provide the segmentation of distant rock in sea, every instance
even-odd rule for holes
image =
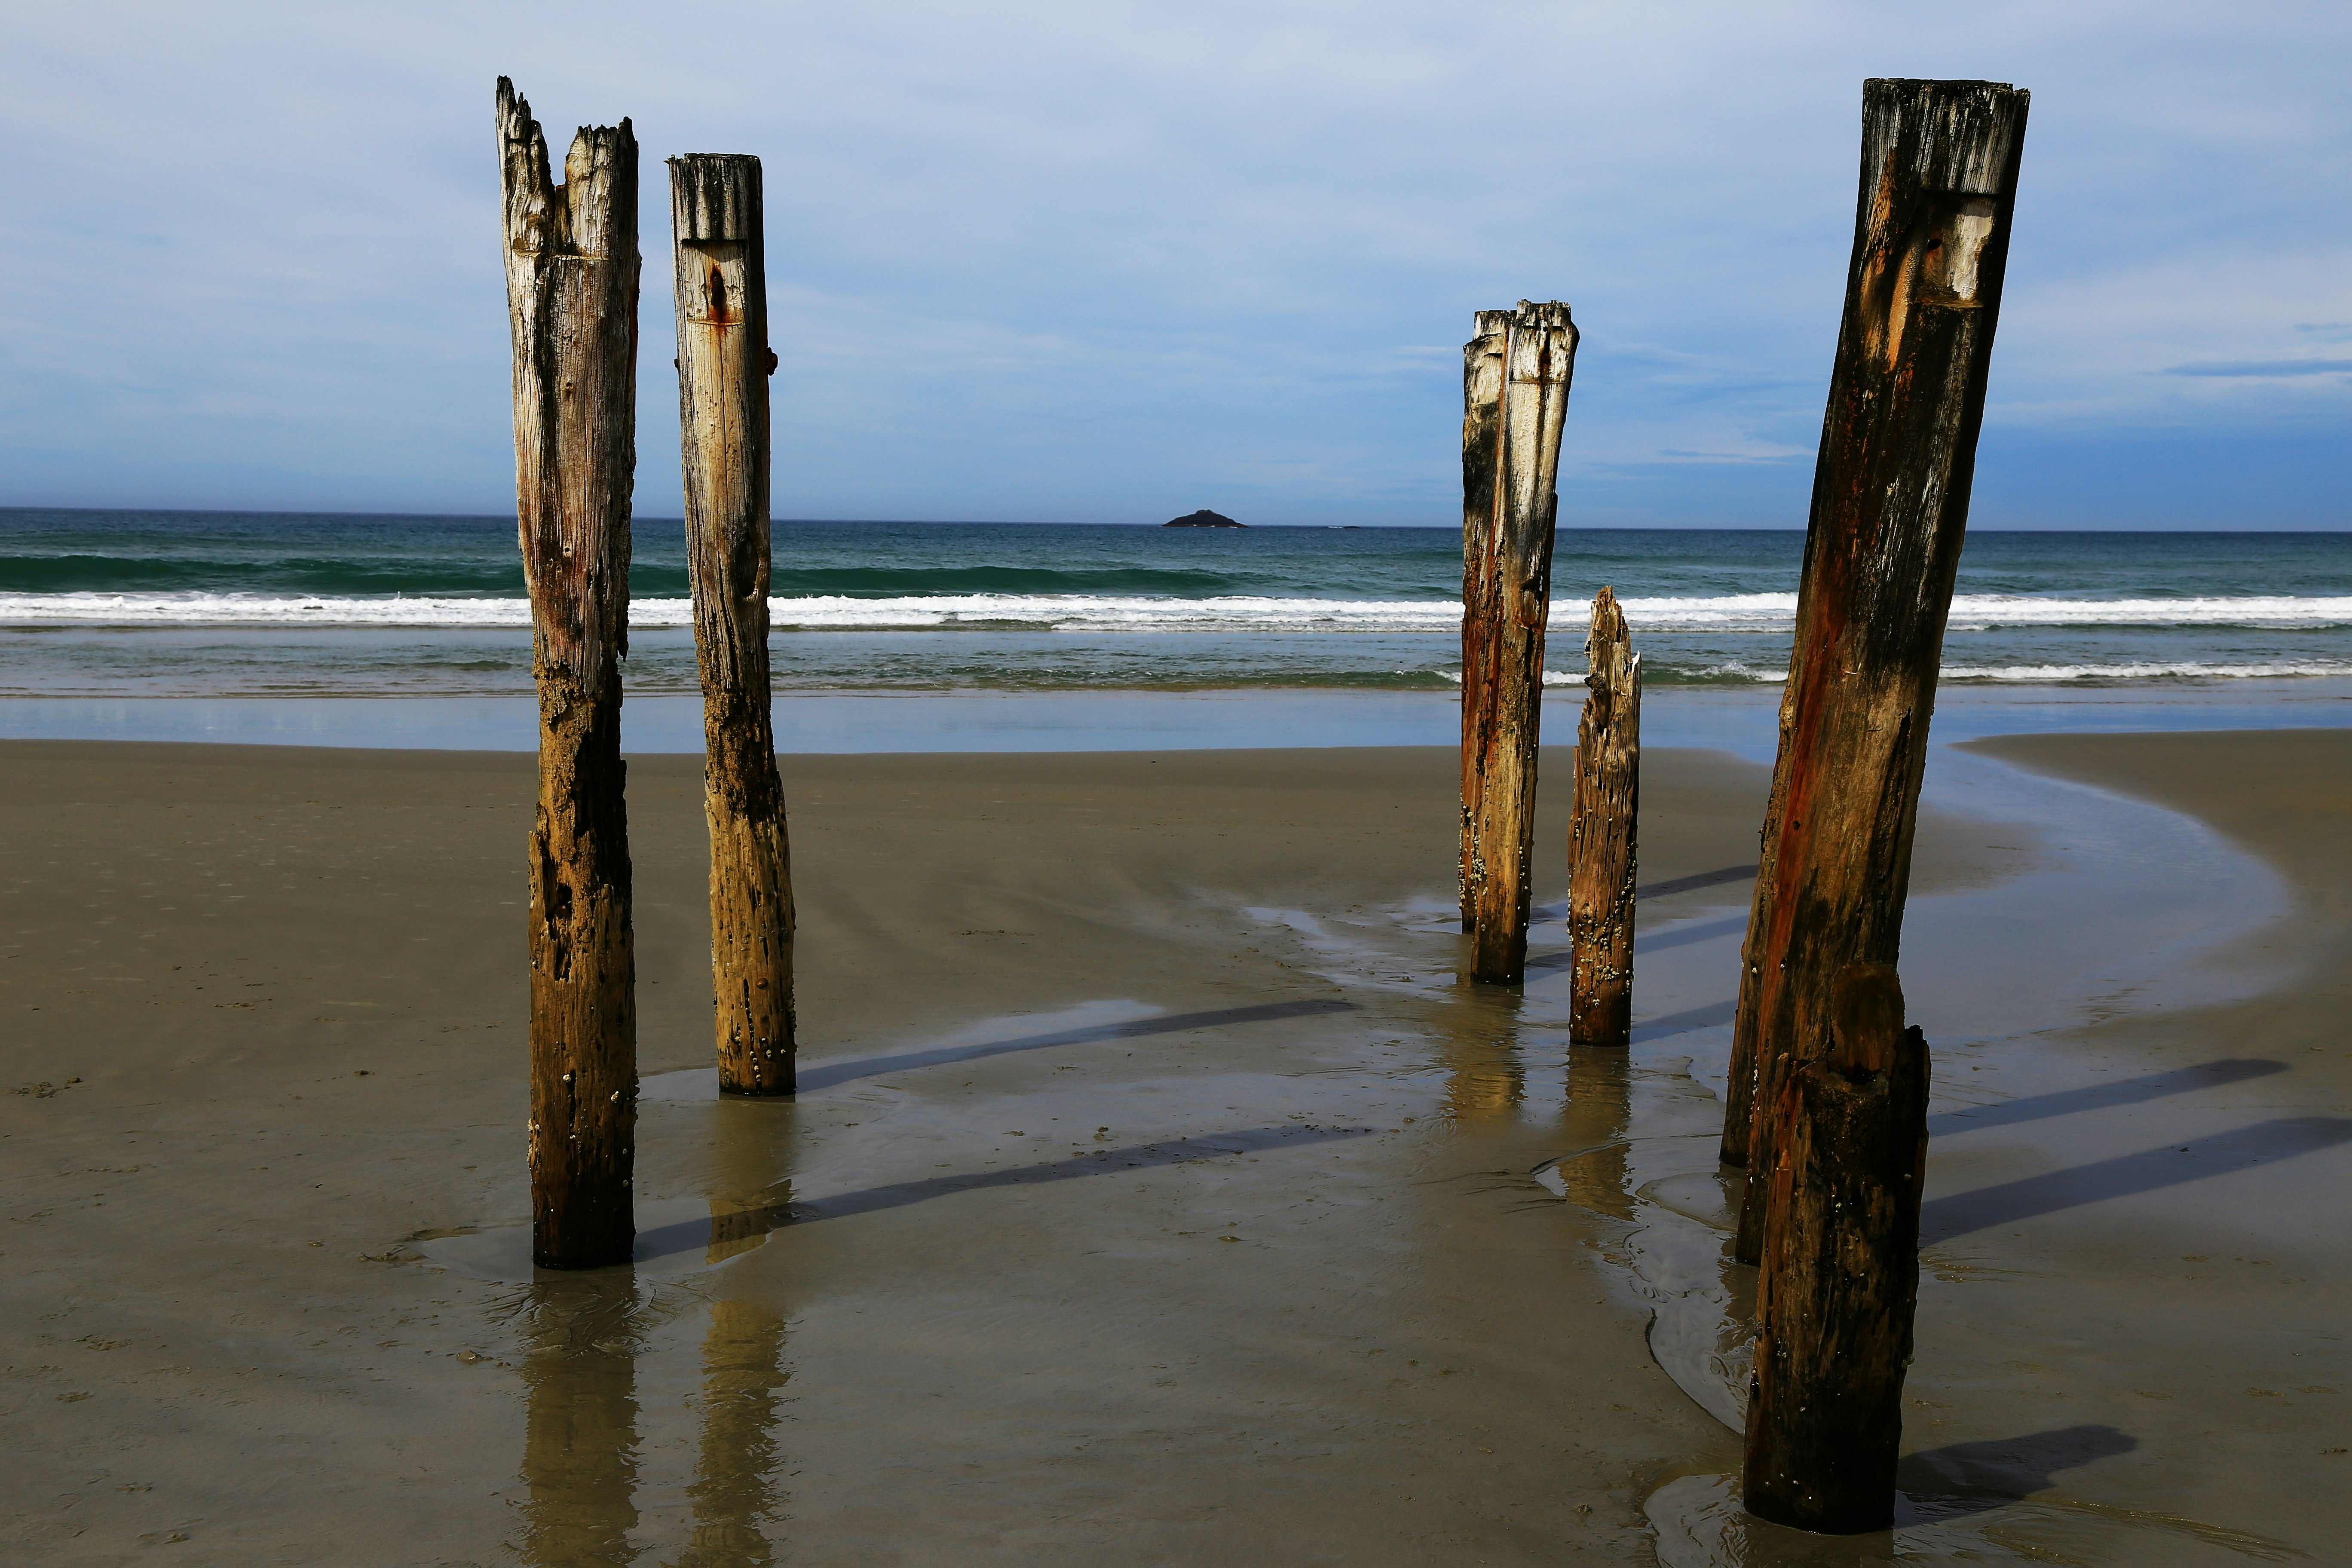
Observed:
[[[1241,528],[1247,526],[1205,508],[1189,515],[1172,520],[1162,526],[1171,527]]]

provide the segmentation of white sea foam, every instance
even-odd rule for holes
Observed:
[[[2225,679],[2352,676],[2352,659],[2234,664],[2186,660],[2170,662],[2119,661],[2116,663],[2021,666],[1975,666],[1945,662],[1938,671],[1943,680],[2032,684],[2161,679]],[[1786,683],[1786,670],[1752,668],[1737,661],[1689,669],[1660,665],[1654,674],[1680,681]],[[1583,685],[1582,672],[1547,668],[1541,675],[1546,688]],[[1458,669],[1438,671],[1448,681],[1458,686],[1464,678]]]
[[[2352,596],[2249,595],[2097,600],[2042,598],[2020,595],[1955,595],[1948,622],[1953,630],[1983,630],[2001,627],[2100,626],[2289,627],[2312,628],[2352,625]]]
[[[1948,623],[1954,631],[1981,631],[2010,627],[2114,626],[2217,626],[2314,628],[2352,625],[2352,596],[2245,595],[2169,598],[2086,599],[2001,595],[1955,595]],[[1714,597],[1622,599],[1630,627],[1637,631],[1699,630],[1785,632],[1793,628],[1797,602],[1795,594],[1759,594]]]
[[[1586,678],[1583,673],[1547,668],[1541,672],[1540,684],[1547,688],[1555,688],[1585,685]],[[1440,672],[1445,679],[1456,685],[1463,684],[1463,673],[1458,670],[1445,670]]]
[[[1077,631],[1380,632],[1450,631],[1459,627],[1460,605],[1451,601],[1364,601],[1234,596],[1197,599],[1139,596],[976,595],[886,598],[817,596],[778,598],[772,603],[772,623],[780,629],[955,630],[1013,627]],[[227,594],[121,595],[80,593],[0,595],[0,624],[218,626],[528,627],[529,602],[520,598],[275,596]],[[683,598],[639,598],[629,606],[631,626],[649,629],[691,626],[691,602]]]
[[[773,625],[811,629],[951,629],[1008,626],[1087,632],[1449,632],[1458,630],[1462,614],[1459,601],[1337,600],[1230,595],[1193,599],[1153,596],[975,595],[869,599],[819,595],[776,600],[771,606]]]
[[[468,627],[530,626],[529,604],[523,599],[343,596],[278,596],[207,593],[135,595],[71,593],[0,595],[0,624],[21,626],[67,624],[147,626],[268,626],[386,627]],[[632,624],[670,624],[639,622],[637,612],[677,601],[646,601],[633,606]]]
[[[1940,668],[1941,679],[1949,680],[2043,684],[2075,681],[2164,679],[2221,679],[2340,676],[2352,675],[2352,660],[2309,660],[2234,664],[2184,659],[2180,661],[2119,661],[2115,663],[1982,667],[1946,662]]]
[[[1201,598],[1094,595],[971,595],[875,598],[821,596],[779,598],[771,610],[778,628],[933,630],[1017,626],[1072,632],[1301,632],[1443,633],[1458,627],[1461,609],[1455,600],[1347,600],[1237,595]],[[525,627],[530,624],[528,602],[520,598],[306,596],[201,593],[150,594],[0,594],[0,624],[211,626]],[[2352,596],[2260,595],[2167,599],[2090,599],[1963,594],[1953,601],[1949,626],[1961,632],[2015,627],[2186,626],[2308,628],[2352,626]],[[1633,631],[1788,634],[1797,601],[1793,593],[1622,600]],[[648,629],[690,626],[690,603],[684,598],[642,598],[631,604],[631,625]],[[1556,607],[1557,617],[1572,624],[1578,605],[1565,595]]]

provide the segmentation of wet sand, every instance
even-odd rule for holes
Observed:
[[[1727,1542],[1717,1480],[1737,1452],[1707,1385],[1736,1386],[1741,1271],[1721,1264],[1711,1140],[1765,770],[1711,752],[1646,758],[1635,1049],[1570,1064],[1556,909],[1522,998],[1456,984],[1451,755],[1428,750],[791,758],[805,1093],[789,1106],[710,1100],[698,768],[686,756],[632,763],[644,1070],[637,1268],[535,1280],[520,1262],[525,756],[16,742],[0,745],[10,1079],[5,1117],[6,1550],[53,1563],[932,1563],[1025,1561],[1459,1563],[1817,1560],[1814,1542]],[[2340,1299],[2346,1284],[2343,1007],[2346,735],[2266,736],[2259,810],[2215,764],[2242,736],[2038,738],[1976,749],[2205,815],[2277,870],[2169,813],[1964,758],[1923,830],[1905,976],[1938,1052],[1937,1124],[1907,1481],[1927,1521],[1822,1559],[2174,1562],[2326,1557],[2343,1531]]]
[[[1938,754],[1930,774],[1935,795],[2042,826],[2039,863],[2003,885],[1913,899],[1902,965],[1913,1018],[1927,1026],[1936,1058],[1916,1357],[1907,1384],[1904,1507],[1895,1534],[1837,1546],[1742,1521],[1732,1504],[1735,1441],[1650,1497],[1659,1560],[1671,1564],[2034,1562],[2191,1564],[2337,1560],[2347,1531],[2347,1360],[2341,1307],[2352,1275],[2352,1067],[2345,974],[2352,943],[2352,731],[1994,737]],[[1691,1280],[1727,1311],[1697,1310],[1684,1338],[1738,1342],[1744,1269],[1718,1267],[1714,1229],[1654,1225],[1633,1245],[1671,1254],[1651,1271]],[[1660,1148],[1634,1163],[1654,1198],[1698,1191],[1701,1163]]]

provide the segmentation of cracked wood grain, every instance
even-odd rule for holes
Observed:
[[[1480,311],[1465,354],[1464,493],[1465,506],[1460,890],[1464,929],[1473,933],[1472,977],[1485,983],[1517,984],[1523,980],[1528,917],[1544,644],[1548,618],[1559,447],[1579,335],[1566,304],[1521,302],[1514,310]]]
[[[632,1187],[636,1091],[632,881],[620,744],[620,659],[625,653],[632,506],[637,286],[637,151],[630,124],[580,129],[568,150],[562,185],[552,180],[544,132],[507,78],[496,89],[512,355],[519,536],[532,612],[534,676],[538,690],[540,784],[530,852],[530,1162],[535,1260],[547,1267],[582,1268],[627,1261],[634,1242]]]
[[[768,339],[761,163],[749,155],[691,154],[670,160],[685,521],[698,660],[704,700],[706,816],[710,843],[709,892],[716,1043],[722,1094],[783,1097],[794,1092],[793,924],[785,804],[774,754],[770,691],[771,437],[768,382],[776,362]]]
[[[1779,1127],[1780,1080],[1812,1052],[1795,1022],[1849,963],[1897,962],[1916,811],[1942,642],[1965,526],[2028,106],[2027,93],[1999,83],[1873,79],[1866,83],[1856,237],[1817,468],[1780,742],[1745,947],[1723,1150],[1737,1163],[1769,1171]],[[1763,1186],[1751,1181],[1735,1247],[1742,1261],[1757,1259],[1763,1217]]]
[[[1594,599],[1587,648],[1589,694],[1580,715],[1570,839],[1570,933],[1572,957],[1570,1029],[1571,1044],[1622,1048],[1630,1045],[1633,951],[1640,741],[1641,665],[1614,592],[1604,584]]]

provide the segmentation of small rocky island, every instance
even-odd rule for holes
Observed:
[[[1206,509],[1202,509],[1189,515],[1171,520],[1162,526],[1172,528],[1243,528],[1246,526],[1230,518]]]

